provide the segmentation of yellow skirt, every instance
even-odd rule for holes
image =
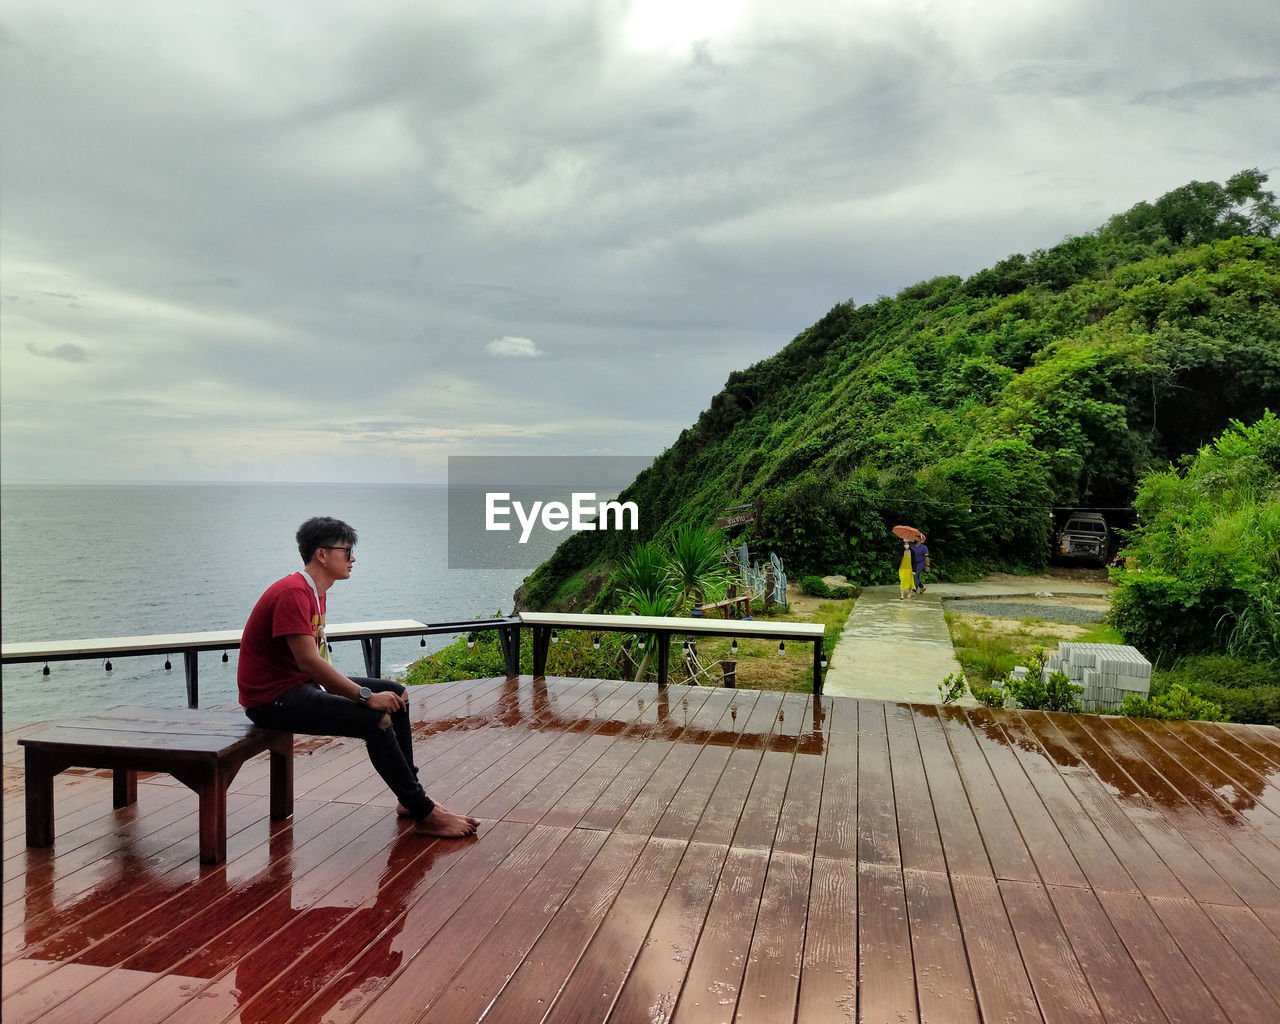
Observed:
[[[908,550],[904,550],[903,557],[899,569],[900,588],[903,590],[914,590],[914,578],[912,570],[912,563],[911,552]]]

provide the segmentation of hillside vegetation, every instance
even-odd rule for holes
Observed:
[[[894,562],[889,526],[905,521],[925,530],[939,576],[964,579],[994,569],[1016,571],[1041,567],[1049,556],[1054,510],[1088,507],[1119,511],[1132,506],[1139,480],[1207,444],[1236,420],[1248,424],[1280,405],[1280,247],[1274,239],[1280,215],[1264,174],[1245,170],[1223,184],[1196,181],[1114,217],[1094,232],[1027,255],[1014,255],[968,278],[940,277],[862,306],[842,301],[774,356],[732,375],[704,412],[622,495],[641,507],[643,534],[583,533],[570,538],[528,579],[516,598],[521,608],[555,607],[572,591],[579,609],[611,610],[617,601],[608,582],[613,567],[637,540],[669,540],[682,525],[710,525],[726,505],[757,502],[758,520],[741,534],[755,553],[779,552],[792,578],[842,572],[857,584],[891,582]]]

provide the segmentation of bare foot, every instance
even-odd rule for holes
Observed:
[[[412,815],[410,811],[401,803],[397,803],[396,808],[396,815],[404,817],[411,817]]]
[[[416,834],[448,838],[460,838],[474,835],[480,823],[479,819],[458,814],[437,805],[427,817],[415,821],[413,830]]]

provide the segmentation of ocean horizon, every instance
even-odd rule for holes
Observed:
[[[517,586],[565,537],[538,536],[521,549],[507,548],[484,568],[449,569],[447,484],[347,484],[194,482],[56,483],[6,481],[0,488],[0,595],[4,643],[240,629],[261,592],[277,579],[302,567],[293,537],[299,524],[313,515],[330,515],[352,524],[359,536],[352,579],[336,584],[327,597],[331,623],[409,618],[431,623],[509,613]],[[46,677],[41,664],[5,665],[0,682],[5,724],[11,725],[89,713],[120,704],[185,708],[186,692],[182,660],[158,655],[112,659],[110,672],[98,661],[52,662]],[[199,655],[200,706],[236,703],[236,650],[230,650],[225,663],[216,651]],[[453,637],[386,639],[382,643],[383,674],[395,678],[420,656],[448,645]],[[365,674],[358,642],[335,643],[335,664],[349,674]]]

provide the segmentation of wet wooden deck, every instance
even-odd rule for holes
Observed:
[[[1280,730],[916,706],[806,695],[555,679],[536,685],[526,676],[518,685],[479,680],[414,691],[416,749],[432,795],[487,822],[475,840],[433,842],[410,834],[356,741],[298,739],[295,818],[270,822],[266,756],[244,767],[229,796],[228,862],[204,867],[198,861],[195,795],[164,775],[142,779],[135,807],[112,811],[110,779],[70,772],[57,779],[55,849],[24,848],[21,760],[11,732],[5,741],[3,1021],[16,1022],[430,1021],[571,1022],[1107,1021],[1280,1022]]]

